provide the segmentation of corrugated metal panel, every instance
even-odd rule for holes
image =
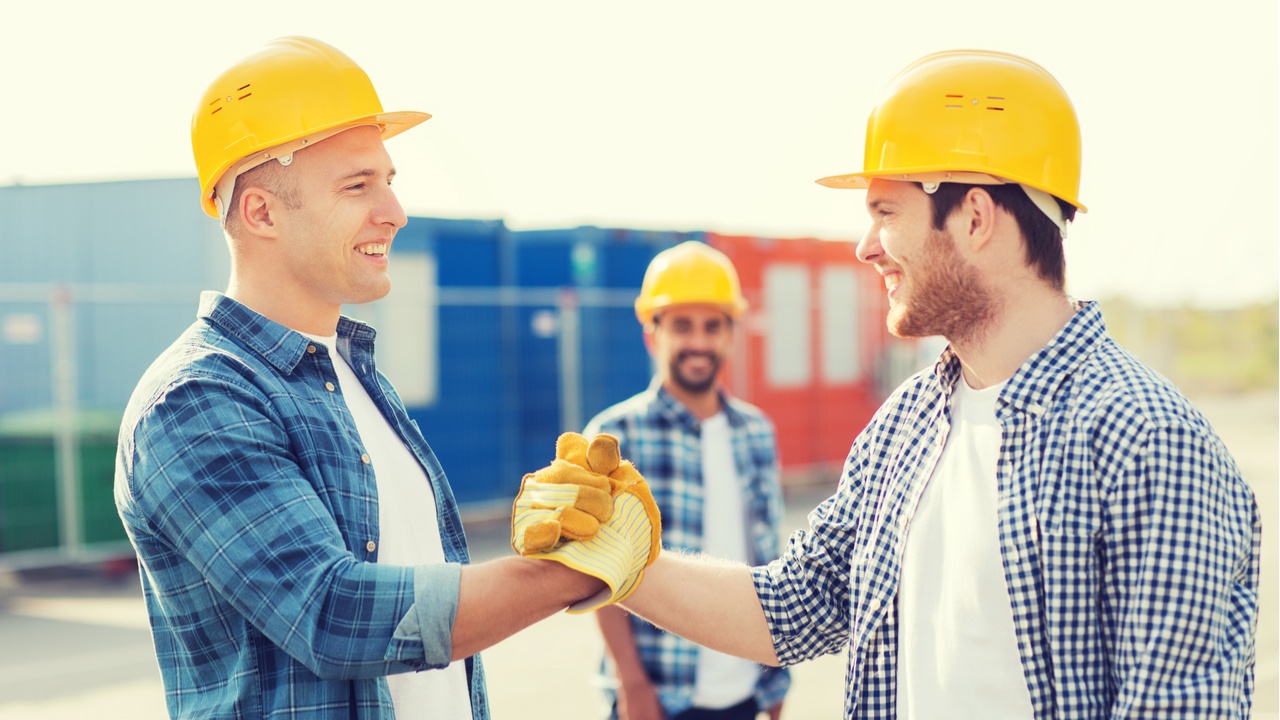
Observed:
[[[229,265],[226,247],[216,222],[204,214],[198,203],[199,189],[195,179],[165,179],[62,185],[0,187],[0,246],[5,248],[5,262],[0,264],[0,283],[81,283],[225,286]]]
[[[651,364],[630,303],[639,289],[649,261],[662,250],[686,240],[703,238],[703,234],[602,228],[585,226],[579,228],[514,232],[508,267],[512,282],[522,287],[562,288],[583,293],[594,291],[590,300],[576,303],[580,350],[576,365],[581,376],[579,407],[566,418],[559,410],[563,394],[559,384],[560,347],[556,333],[546,331],[559,310],[556,306],[522,308],[518,326],[519,382],[519,430],[522,464],[534,468],[546,462],[557,435],[564,430],[580,431],[583,423],[599,411],[644,389],[651,376]]]
[[[230,263],[220,229],[198,206],[198,184],[191,178],[63,185],[0,187],[0,244],[7,258],[0,265],[0,437],[0,507],[0,552],[55,548],[66,535],[57,494],[58,458],[54,418],[60,410],[80,419],[94,417],[93,430],[80,429],[75,439],[78,542],[95,543],[125,540],[112,500],[116,426],[130,392],[148,365],[194,318],[200,289],[225,287]]]

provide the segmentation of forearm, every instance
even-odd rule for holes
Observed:
[[[668,552],[663,553],[645,572],[643,582],[623,604],[631,611],[664,629],[715,650],[774,666],[778,665],[772,639],[754,585],[750,568],[744,565]]]
[[[473,655],[523,629],[564,609],[573,603],[599,591],[605,585],[601,581],[570,569],[557,562],[517,557],[506,557],[475,565],[463,566],[459,588],[458,607],[452,634],[452,658],[456,660]]]
[[[637,649],[630,618],[626,610],[616,606],[606,606],[597,611],[596,615],[607,650],[615,665],[620,682],[624,684],[640,679],[648,679]]]

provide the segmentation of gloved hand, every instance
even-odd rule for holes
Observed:
[[[513,507],[511,547],[520,555],[560,562],[568,567],[603,580],[608,587],[598,595],[573,605],[568,612],[581,613],[625,599],[638,585],[644,569],[656,559],[661,547],[661,526],[659,513],[645,480],[628,461],[621,461],[616,437],[601,433],[589,442],[578,433],[565,433],[557,439],[556,458],[550,466],[525,476]]]

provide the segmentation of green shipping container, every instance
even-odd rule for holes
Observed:
[[[52,413],[45,411],[0,419],[0,554],[33,550],[55,550],[60,546],[61,515],[58,496],[57,446]],[[121,543],[127,540],[114,506],[113,485],[116,434],[120,417],[116,412],[85,412],[78,419],[78,480],[80,511],[80,536],[82,544]]]

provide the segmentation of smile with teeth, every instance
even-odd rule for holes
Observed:
[[[892,290],[901,282],[901,275],[897,272],[886,274],[883,279],[887,290]]]
[[[366,255],[385,255],[388,247],[388,243],[370,243],[356,247],[357,252]]]

